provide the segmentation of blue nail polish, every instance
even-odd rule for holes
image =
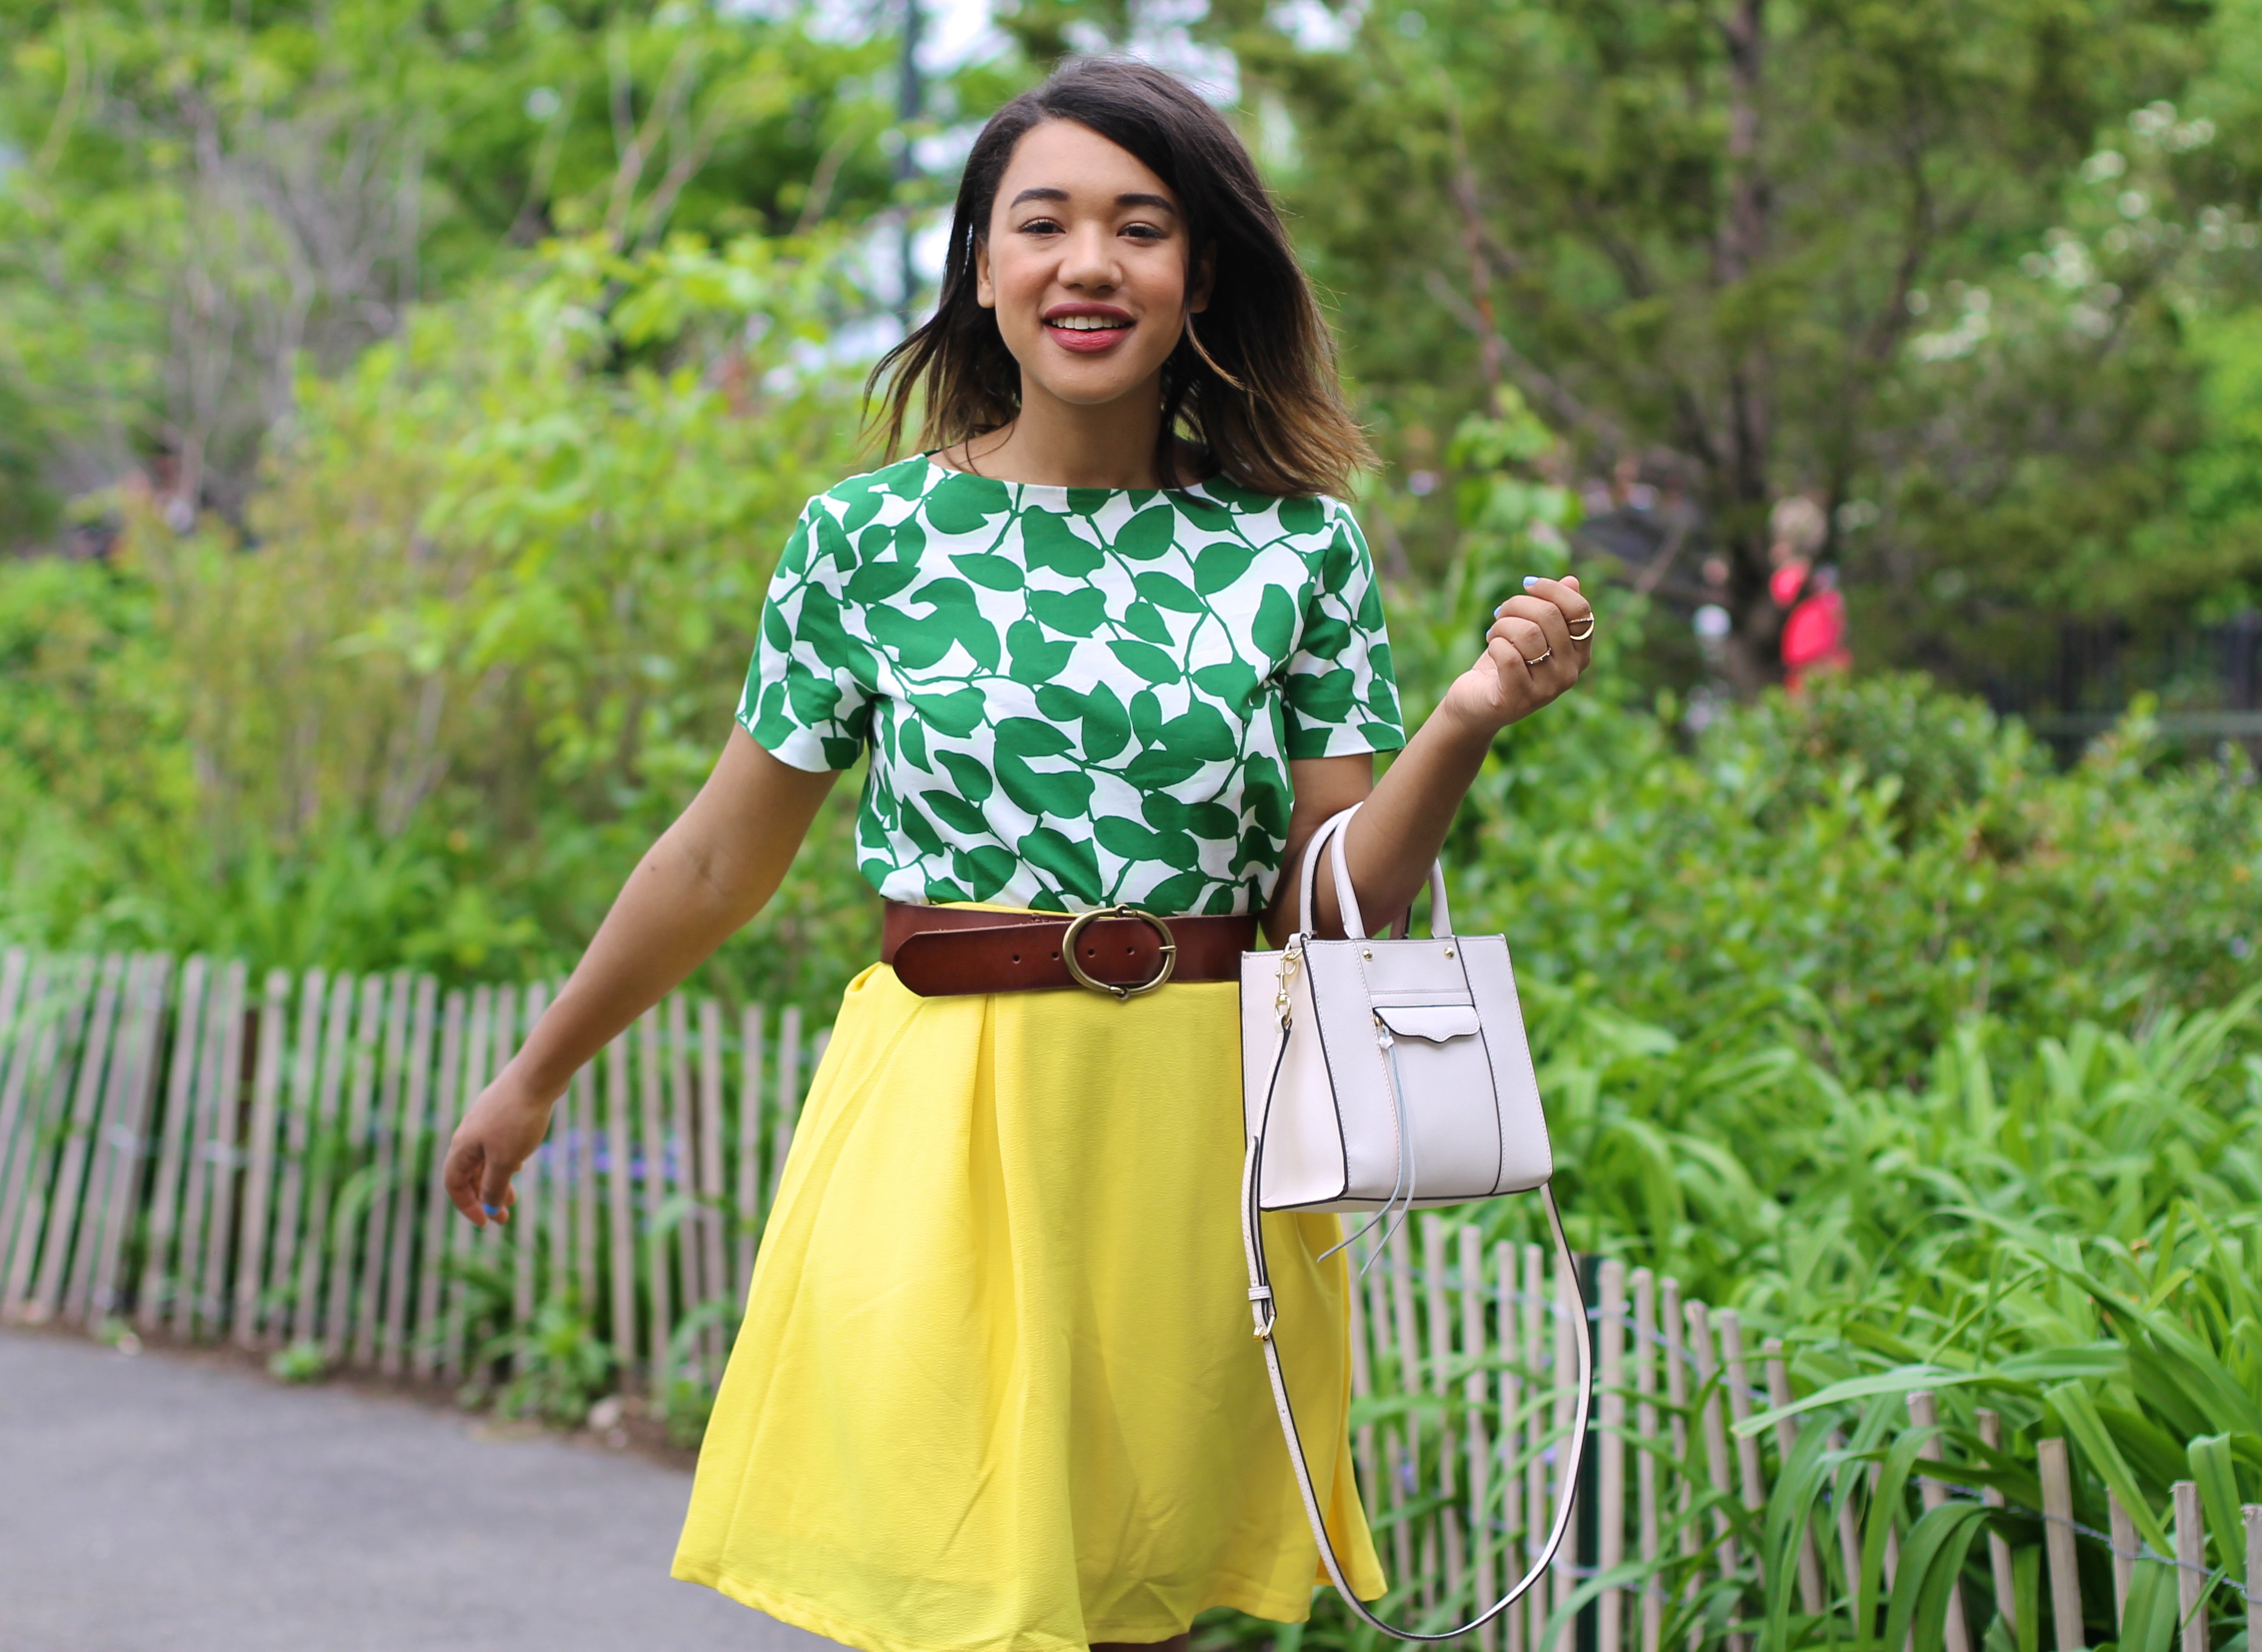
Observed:
[[[1525,576],[1523,581],[1524,588],[1529,589],[1538,583],[1537,576]]]
[[[502,1213],[500,1208],[494,1205],[483,1202],[482,1208],[486,1215],[491,1217],[499,1218]]]

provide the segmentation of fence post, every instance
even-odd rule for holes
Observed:
[[[1709,1309],[1702,1302],[1691,1301],[1685,1304],[1689,1349],[1702,1403],[1700,1418],[1705,1457],[1707,1485],[1724,1501],[1731,1495],[1730,1449],[1722,1415],[1720,1387]],[[1720,1576],[1733,1585],[1738,1582],[1740,1567],[1740,1549],[1727,1513],[1716,1504],[1712,1519]],[[1732,1652],[1741,1652],[1747,1638],[1738,1633],[1727,1637]]]
[[[1448,1597],[1457,1593],[1464,1579],[1459,1515],[1455,1501],[1459,1479],[1444,1403],[1448,1393],[1452,1321],[1447,1301],[1448,1239],[1445,1217],[1430,1213],[1421,1219],[1424,1273],[1424,1314],[1427,1323],[1426,1390],[1440,1402],[1436,1454],[1439,1491],[1446,1501],[1435,1524]]]
[[[202,956],[191,956],[183,970],[177,997],[155,1192],[148,1230],[143,1270],[136,1305],[136,1327],[145,1334],[156,1331],[163,1314],[165,1287],[169,1279],[170,1252],[178,1219],[180,1177],[192,1094],[199,1033],[202,1028],[208,964]]]
[[[2108,1490],[2107,1497],[2114,1596],[2114,1623],[2116,1637],[2125,1631],[2127,1601],[2132,1585],[2135,1560],[2139,1540],[2132,1521],[2116,1494]]]
[[[1474,1225],[1462,1223],[1456,1231],[1457,1265],[1461,1291],[1461,1343],[1468,1363],[1462,1384],[1466,1416],[1464,1447],[1468,1480],[1468,1546],[1476,1611],[1488,1607],[1496,1597],[1494,1527],[1490,1513],[1491,1446],[1484,1416],[1488,1388],[1485,1303],[1487,1295],[1481,1234]],[[1479,1652],[1495,1652],[1498,1639],[1498,1620],[1485,1623],[1478,1632]],[[1365,1364],[1358,1352],[1356,1296],[1352,1292],[1355,1386],[1360,1381],[1357,1369]]]
[[[2203,1517],[2196,1482],[2179,1480],[2172,1483],[2173,1539],[2177,1564],[2179,1616],[2181,1625],[2180,1652],[2209,1652],[2208,1628],[2204,1604],[2208,1576],[2204,1559],[2205,1541]]]
[[[1624,1360],[1626,1271],[1623,1261],[1606,1258],[1600,1267],[1599,1368],[1598,1497],[1597,1567],[1606,1574],[1624,1562],[1625,1528],[1625,1404]],[[1598,1652],[1622,1652],[1624,1604],[1623,1589],[1612,1584],[1600,1595],[1596,1639]]]
[[[1739,1430],[1734,1438],[1741,1500],[1746,1509],[1757,1517],[1765,1507],[1766,1493],[1762,1479],[1760,1442],[1756,1436],[1742,1433],[1740,1426],[1752,1416],[1751,1390],[1739,1315],[1731,1309],[1717,1316],[1722,1344],[1724,1382],[1728,1393],[1731,1419]],[[1754,1572],[1763,1600],[1766,1585],[1764,1551],[1757,1543],[1754,1552]]]
[[[2262,1505],[2248,1504],[2242,1509],[2245,1543],[2246,1598],[2246,1620],[2249,1648],[2262,1648]]]
[[[2015,1644],[2017,1632],[2014,1596],[2016,1592],[2008,1540],[1991,1528],[1988,1538],[1992,1579],[1996,1597],[1996,1610]],[[1976,1411],[1977,1430],[1983,1445],[1992,1451],[1999,1451],[2001,1447],[2000,1416],[1992,1410],[1981,1409]],[[1981,1490],[1982,1502],[1991,1508],[2003,1509],[2006,1502],[2001,1490],[1988,1486]]]
[[[2083,1652],[2086,1646],[2073,1526],[2073,1508],[2066,1442],[2060,1437],[2041,1439],[2037,1447],[2045,1524],[2045,1546],[2050,1587],[2057,1652]]]
[[[1797,1562],[1802,1610],[1811,1617],[1820,1617],[1826,1607],[1821,1565],[1811,1524],[1802,1528]],[[1790,1406],[1791,1402],[1783,1345],[1779,1339],[1770,1338],[1763,1345],[1769,1407],[1777,1410]],[[1775,1425],[1779,1471],[1788,1463],[1795,1448],[1799,1430],[1790,1418],[1783,1417]]]
[[[1951,1583],[1943,1643],[1947,1652],[1970,1652],[1969,1629],[1959,1583]],[[1907,1396],[1907,1405],[1913,1422],[1918,1429],[1934,1428],[1938,1424],[1936,1396],[1930,1390],[1916,1390]],[[1949,1501],[1947,1488],[1940,1480],[1927,1475],[1920,1478],[1920,1504],[1927,1513]],[[1939,1461],[1935,1446],[1926,1454],[1933,1461]]]
[[[1656,1390],[1656,1319],[1655,1280],[1650,1268],[1639,1268],[1632,1275],[1638,1449],[1636,1461],[1638,1552],[1647,1573],[1640,1598],[1640,1652],[1660,1652],[1662,1595],[1656,1570],[1660,1544],[1655,1449],[1657,1433]]]

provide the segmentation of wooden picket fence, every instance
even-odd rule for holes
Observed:
[[[610,1351],[620,1383],[666,1398],[718,1379],[804,1090],[825,1038],[800,1013],[674,994],[605,1050],[570,1086],[507,1228],[472,1229],[439,1194],[437,1159],[459,1111],[505,1061],[549,1001],[545,986],[449,990],[413,973],[292,976],[197,956],[34,955],[0,956],[0,1318],[315,1350],[323,1362],[447,1384],[499,1380],[546,1303],[573,1303]],[[2116,1498],[2102,1531],[2080,1523],[2065,1441],[2031,1442],[2042,1509],[2020,1510],[1930,1436],[1913,1484],[1879,1490],[1877,1431],[1845,1441],[1843,1408],[1765,1419],[1793,1399],[1783,1348],[1748,1348],[1737,1315],[1684,1298],[1674,1280],[1592,1262],[1586,1321],[1538,1246],[1491,1242],[1458,1213],[1428,1213],[1353,1244],[1353,1456],[1401,1617],[1445,1623],[1521,1572],[1552,1513],[1574,1396],[1555,1379],[1591,1337],[1598,1385],[1579,1519],[1542,1587],[1473,1639],[1483,1652],[1660,1652],[1667,1645],[1746,1651],[1776,1641],[1878,1645],[1880,1611],[1855,1622],[1865,1543],[1882,1533],[1884,1591],[1926,1512],[1973,1498],[2003,1511],[1949,1606],[1942,1647],[2082,1648],[2093,1624],[2119,1628],[2143,1567],[2172,1570],[2179,1652],[2222,1652],[2242,1616],[2248,1652],[2262,1652],[2262,1507],[2243,1508],[2243,1531],[2208,1533],[2197,1488],[2175,1488],[2170,1555],[2149,1547]],[[1788,1473],[1821,1461],[1828,1488],[1787,1531],[1769,1526],[1769,1501]],[[1939,1422],[1933,1395],[1907,1395],[1905,1429]],[[1979,1411],[1975,1439],[2000,1460],[2000,1421]]]
[[[1353,1455],[1387,1575],[1397,1622],[1444,1627],[1523,1575],[1553,1518],[1575,1395],[1557,1374],[1575,1371],[1575,1335],[1591,1336],[1597,1388],[1574,1529],[1541,1583],[1504,1617],[1472,1637],[1484,1652],[1660,1652],[1664,1647],[1765,1647],[1768,1605],[1781,1598],[1781,1645],[1882,1646],[1883,1605],[1917,1519],[1961,1497],[2003,1512],[1981,1545],[1988,1589],[1953,1589],[1937,1645],[1949,1652],[1981,1648],[1999,1619],[2005,1648],[2082,1648],[2098,1622],[2120,1634],[2143,1566],[2172,1570],[2177,1652],[2239,1647],[2262,1652],[2262,1505],[2240,1509],[2234,1530],[2208,1534],[2197,1485],[2174,1486],[2171,1555],[2148,1548],[2118,1497],[2105,1496],[2109,1531],[2080,1523],[2066,1441],[2049,1437],[2033,1442],[2042,1509],[2021,1509],[1982,1481],[2004,1477],[1941,1454],[1936,1396],[1919,1389],[1886,1403],[1905,1409],[1905,1422],[1867,1440],[1842,1437],[1843,1406],[1769,1418],[1794,1401],[1784,1348],[1772,1339],[1751,1349],[1737,1314],[1684,1297],[1674,1279],[1588,1258],[1583,1325],[1568,1280],[1538,1245],[1492,1243],[1456,1213],[1424,1214],[1377,1238],[1353,1240]],[[1769,1527],[1769,1501],[1789,1466],[1833,1466],[1834,1488],[1783,1529]],[[1879,1493],[1878,1454],[1910,1430],[1925,1431],[1914,1474],[1900,1496]],[[1862,1622],[1854,1605],[1871,1532],[1883,1538],[1877,1612]],[[2111,1605],[2084,1593],[2083,1550],[2112,1578]],[[1982,1409],[1970,1418],[1980,1446],[2000,1456],[2002,1419]]]
[[[198,957],[33,956],[17,949],[0,957],[0,1320],[112,1325],[256,1348],[307,1345],[329,1363],[453,1384],[496,1374],[492,1347],[552,1300],[576,1302],[610,1347],[625,1382],[666,1396],[675,1382],[717,1380],[822,1033],[810,1038],[800,1009],[746,1006],[727,1019],[717,1000],[678,993],[648,1014],[572,1084],[546,1141],[516,1180],[521,1199],[508,1227],[472,1228],[441,1194],[436,1170],[455,1120],[539,1017],[551,989],[482,986],[443,992],[429,976],[269,973],[255,988],[246,965]]]

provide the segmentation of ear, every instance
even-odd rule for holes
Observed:
[[[996,296],[987,240],[983,237],[976,240],[974,249],[976,304],[981,307],[995,309]]]
[[[1207,309],[1214,291],[1215,267],[1214,247],[1205,249],[1197,260],[1189,287],[1187,307],[1190,313],[1199,314]]]

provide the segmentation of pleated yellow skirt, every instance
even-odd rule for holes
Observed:
[[[1062,1652],[1094,1642],[1164,1641],[1213,1605],[1300,1622],[1323,1576],[1295,1488],[1250,1324],[1237,1223],[1241,1120],[1236,987],[1230,984],[1176,984],[1128,1003],[1066,992],[920,999],[877,966],[853,982],[809,1097],[760,1252],[746,1315],[710,1421],[673,1574],[865,1652]],[[1314,1260],[1341,1236],[1336,1216],[1267,1216],[1282,1355],[1336,1543],[1363,1598],[1384,1590],[1347,1450],[1349,1343],[1345,1257]]]

